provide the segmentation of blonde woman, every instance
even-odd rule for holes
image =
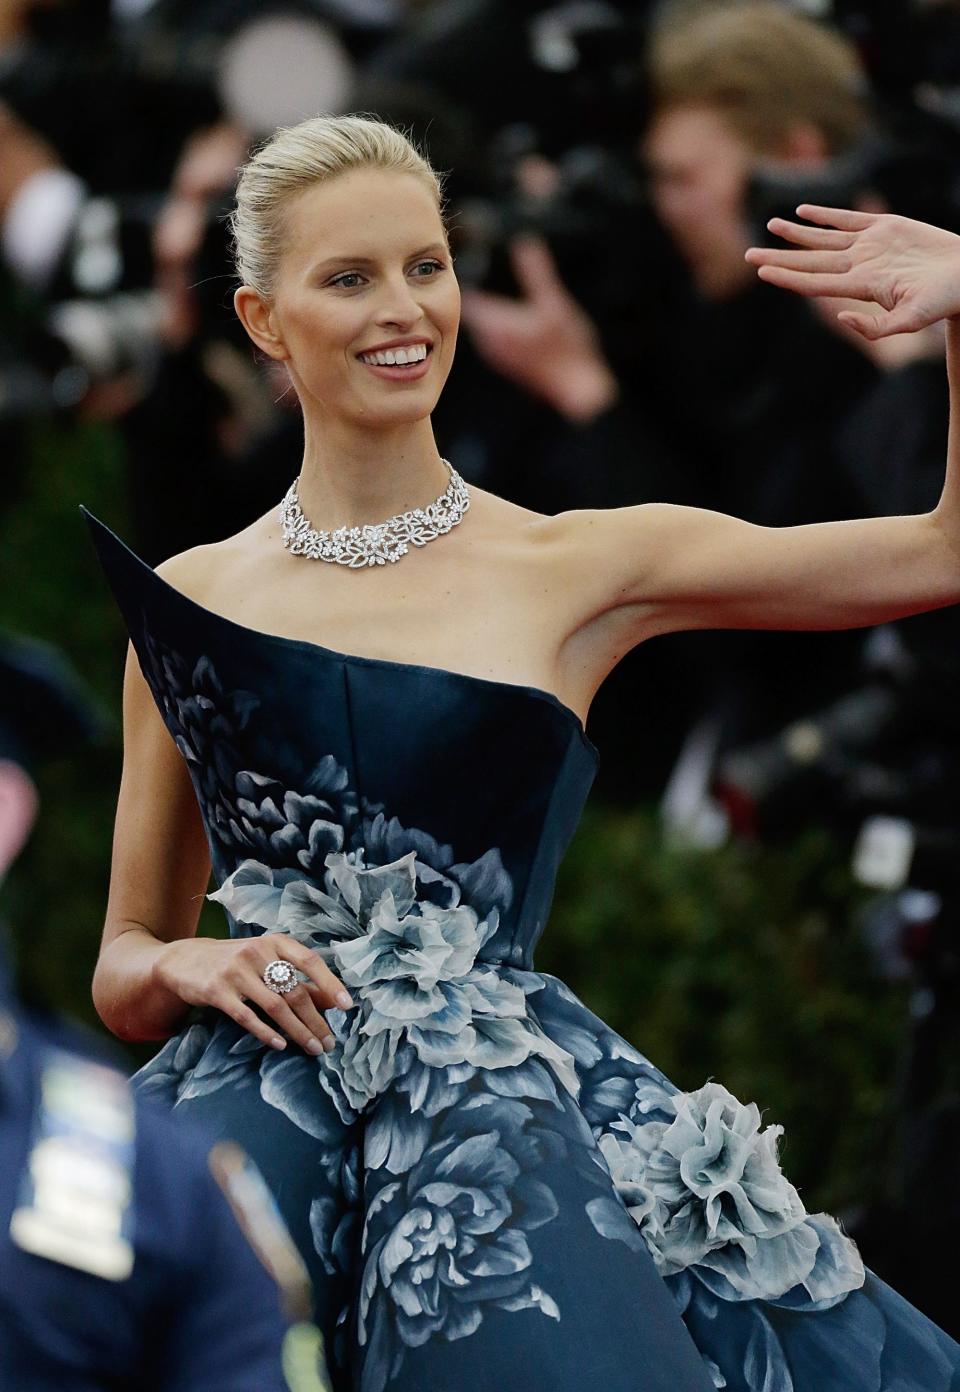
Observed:
[[[234,221],[239,279],[234,306],[255,347],[285,369],[303,407],[303,469],[283,502],[236,535],[150,568],[92,517],[94,537],[132,638],[124,692],[125,750],[109,901],[93,992],[103,1020],[122,1038],[167,1040],[137,1081],[220,1135],[236,1137],[259,1163],[311,1269],[336,1387],[371,1392],[581,1392],[708,1392],[948,1392],[960,1375],[959,1347],[864,1268],[855,1247],[829,1215],[809,1213],[777,1163],[778,1128],[715,1082],[684,1093],[532,959],[553,898],[555,875],[597,769],[584,721],[597,686],[628,649],[665,630],[728,626],[837,628],[875,623],[960,600],[960,459],[954,442],[943,497],[933,514],[772,530],[695,509],[653,505],[540,516],[467,484],[438,453],[429,420],[453,361],[460,307],[436,174],[400,133],[374,120],[321,117],[277,132],[241,170]],[[765,275],[804,290],[808,279],[886,303],[890,317],[856,325],[872,334],[959,312],[958,239],[902,220],[835,217],[834,228],[790,230],[805,250],[756,254]],[[196,938],[198,912],[212,870],[230,939]],[[949,326],[954,401],[960,344]]]

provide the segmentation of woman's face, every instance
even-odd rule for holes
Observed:
[[[429,186],[415,175],[377,169],[352,170],[300,193],[286,209],[286,237],[267,320],[282,350],[274,354],[287,364],[305,411],[315,406],[324,419],[335,417],[369,427],[387,427],[422,419],[433,411],[452,364],[460,313],[460,295],[440,214]],[[408,363],[386,363],[399,353]]]

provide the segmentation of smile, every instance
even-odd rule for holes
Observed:
[[[429,358],[432,351],[432,345],[421,343],[414,345],[358,354],[357,360],[376,375],[386,380],[397,381],[416,381],[425,376],[429,370]]]
[[[359,355],[360,360],[368,365],[389,366],[405,366],[421,362],[425,360],[431,347],[425,343],[419,343],[404,347],[393,348],[371,353],[363,353]]]

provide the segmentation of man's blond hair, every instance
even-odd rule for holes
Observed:
[[[854,145],[867,124],[867,83],[855,47],[840,34],[766,0],[712,3],[701,1],[671,6],[653,35],[649,52],[649,70],[654,111],[677,106],[706,106],[719,110],[743,139],[759,154],[775,155],[781,151],[790,130],[800,124],[815,126],[823,135],[827,154],[837,155]]]

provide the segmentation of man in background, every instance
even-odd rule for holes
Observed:
[[[878,375],[878,366],[812,307],[759,282],[742,254],[765,233],[751,222],[753,180],[767,169],[800,185],[821,175],[830,160],[853,154],[870,125],[865,78],[853,44],[833,30],[764,0],[759,3],[676,6],[650,34],[647,53],[648,114],[637,152],[645,171],[652,212],[669,243],[671,258],[641,256],[615,226],[609,229],[602,267],[619,266],[623,305],[607,322],[593,322],[559,278],[545,243],[534,238],[514,245],[514,268],[523,297],[517,301],[479,291],[464,294],[464,317],[476,345],[489,364],[553,407],[568,425],[558,436],[551,469],[560,507],[622,506],[654,501],[707,506],[763,525],[785,526],[851,516],[857,507],[834,453],[836,433]],[[617,767],[608,769],[605,793],[633,803],[639,791],[660,791],[686,732],[708,711],[716,716],[711,742],[716,749],[775,732],[798,714],[841,691],[858,659],[859,636],[728,633],[670,636],[626,656],[598,694],[591,717],[593,737],[603,750],[607,727],[618,749]],[[634,745],[645,761],[660,759],[654,778],[628,756]],[[659,745],[631,738],[630,730],[658,729]],[[599,262],[583,268],[585,277],[600,273]]]

